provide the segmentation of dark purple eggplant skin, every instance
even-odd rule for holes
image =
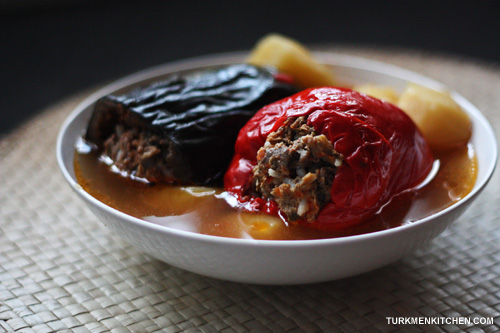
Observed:
[[[166,166],[180,176],[175,179],[165,179],[165,182],[186,185],[222,186],[222,179],[234,153],[234,144],[239,131],[256,112],[264,106],[298,92],[297,88],[291,84],[276,79],[272,70],[245,64],[236,64],[221,67],[195,75],[184,76],[173,75],[161,81],[122,95],[108,95],[97,101],[85,135],[85,140],[102,151],[104,142],[114,131],[115,125],[120,124],[128,128],[136,128],[157,134],[169,140],[178,156],[177,162]]]

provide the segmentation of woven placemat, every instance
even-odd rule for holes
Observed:
[[[500,180],[497,172],[486,189],[467,213],[428,246],[394,264],[363,275],[326,283],[298,286],[255,286],[210,279],[169,266],[135,249],[102,226],[68,187],[58,169],[55,158],[55,143],[58,130],[66,116],[85,97],[85,93],[56,104],[0,141],[0,331],[45,332],[61,331],[84,332],[150,332],[155,331],[178,332],[278,332],[285,331],[308,332],[355,331],[382,332],[399,331],[497,331],[500,327],[500,199],[498,191]],[[446,84],[466,97],[480,108],[500,134],[500,67],[452,57],[401,50],[378,50],[371,48],[336,47],[333,51],[358,55],[388,62],[422,73]],[[387,317],[422,318],[493,318],[495,322],[471,325],[466,322],[448,321],[433,325],[393,323]]]

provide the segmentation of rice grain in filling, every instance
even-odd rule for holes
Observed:
[[[335,151],[332,144],[323,134],[317,135],[312,127],[307,125],[307,117],[289,117],[278,130],[269,134],[263,147],[260,148],[257,154],[257,165],[253,168],[252,177],[252,182],[254,190],[258,195],[275,201],[280,209],[286,216],[289,222],[300,220],[313,222],[324,204],[330,200],[330,190],[337,168],[342,164],[342,155]]]

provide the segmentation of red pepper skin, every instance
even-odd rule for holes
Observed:
[[[411,119],[396,106],[348,89],[329,87],[308,89],[266,106],[256,113],[241,130],[235,145],[235,154],[224,179],[225,189],[239,200],[238,207],[250,211],[279,215],[279,209],[274,201],[252,196],[246,193],[249,187],[253,168],[257,163],[256,159],[257,151],[263,146],[268,135],[279,128],[288,117],[307,116],[307,124],[315,129],[316,133],[325,135],[332,143],[335,149],[344,156],[342,165],[337,169],[331,189],[331,200],[322,209],[313,223],[299,222],[315,228],[334,231],[342,231],[355,226],[372,216],[395,195],[420,183],[427,175],[432,168],[433,158],[426,142]]]

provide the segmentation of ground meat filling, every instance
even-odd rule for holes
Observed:
[[[262,197],[274,200],[290,222],[301,220],[311,222],[315,220],[323,205],[330,200],[330,190],[336,170],[342,164],[342,155],[335,151],[332,144],[323,134],[317,135],[312,127],[308,126],[306,117],[291,117],[276,131],[269,134],[264,145],[257,153],[257,164],[253,170],[253,180],[254,190]]]
[[[178,158],[175,153],[171,141],[149,131],[141,131],[137,128],[128,128],[120,124],[115,127],[114,133],[107,138],[104,143],[103,155],[111,159],[113,164],[119,172],[124,172],[128,175],[138,178],[145,179],[150,182],[159,182],[171,179],[181,179],[185,177],[183,174],[185,169],[172,167],[179,164]]]

